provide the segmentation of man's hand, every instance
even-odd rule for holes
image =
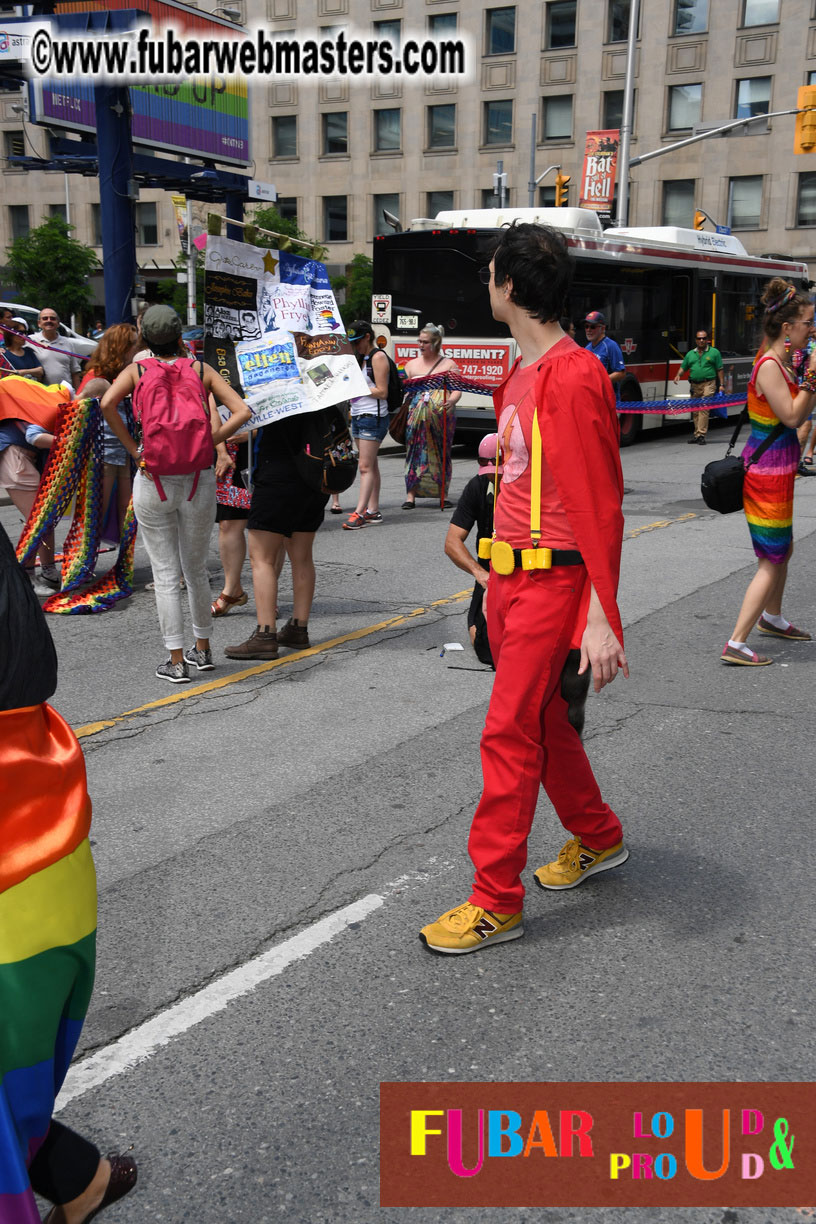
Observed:
[[[587,623],[581,642],[581,655],[578,675],[584,674],[591,665],[595,692],[600,692],[603,687],[614,679],[619,669],[623,671],[624,677],[629,678],[628,664],[621,644],[613,632],[604,613],[597,595],[593,586],[591,592]]]

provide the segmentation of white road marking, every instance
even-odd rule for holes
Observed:
[[[118,1040],[70,1068],[59,1097],[56,1112],[94,1088],[138,1065],[171,1041],[228,1006],[234,1000],[249,993],[262,983],[280,974],[294,962],[305,957],[355,923],[363,920],[385,903],[384,896],[370,894],[326,917],[307,929],[265,952],[141,1025]]]

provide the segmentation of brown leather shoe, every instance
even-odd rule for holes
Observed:
[[[282,629],[277,634],[278,643],[284,646],[296,648],[307,648],[310,644],[307,625],[301,624],[290,618]]]
[[[108,1153],[107,1158],[111,1166],[111,1176],[105,1194],[99,1206],[86,1217],[86,1224],[93,1219],[108,1206],[125,1196],[136,1185],[138,1174],[136,1162],[128,1155],[121,1155],[114,1153]]]
[[[257,626],[250,638],[238,645],[225,648],[226,657],[239,660],[271,660],[278,657],[278,639],[274,630],[270,631],[262,630],[260,626]]]

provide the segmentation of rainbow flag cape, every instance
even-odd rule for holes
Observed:
[[[88,839],[91,816],[82,752],[70,728],[50,706],[46,704],[0,712],[0,763],[6,792],[0,814],[0,1220],[5,1224],[40,1224],[27,1168],[47,1134],[57,1095],[71,1061],[91,995],[94,975],[96,928],[96,877]]]
[[[43,398],[42,393],[55,391],[21,378],[0,379],[0,416],[17,417],[43,425],[55,434],[36,498],[15,550],[21,565],[33,560],[42,536],[57,525],[75,497],[74,517],[63,548],[62,584],[60,591],[43,603],[44,612],[67,614],[89,614],[103,611],[133,594],[133,566],[137,526],[131,501],[123,526],[117,559],[111,571],[87,586],[93,578],[102,529],[102,421],[98,400],[86,398],[54,403]],[[65,393],[58,388],[62,400]]]

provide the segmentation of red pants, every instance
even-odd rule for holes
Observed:
[[[476,871],[471,903],[502,913],[515,913],[522,909],[524,890],[520,875],[527,862],[527,841],[535,814],[539,784],[543,786],[565,828],[595,850],[605,849],[622,839],[622,825],[613,811],[603,801],[580,738],[567,719],[567,704],[560,692],[560,676],[568,653],[587,573],[584,567],[558,567],[551,570],[527,572],[519,569],[506,576],[491,572],[487,597],[487,624],[496,673],[481,744],[484,789],[471,826],[468,849]]]

